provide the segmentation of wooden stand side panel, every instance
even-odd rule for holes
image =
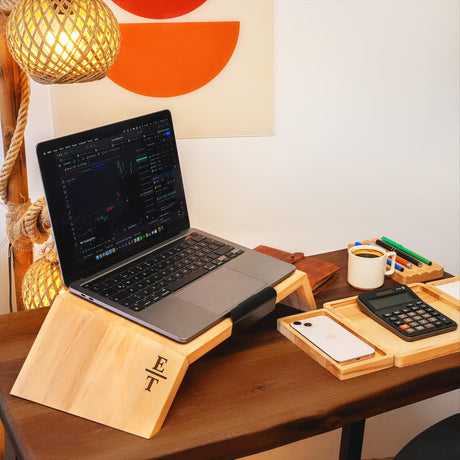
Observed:
[[[119,322],[118,317],[99,308],[87,308],[87,302],[80,301],[78,307],[74,304],[81,299],[72,296],[70,301],[64,296],[56,300],[12,390],[12,394],[101,423],[148,438],[159,430],[188,367],[188,362],[185,356],[147,336],[133,323],[126,326],[127,321]]]
[[[277,294],[276,303],[281,302],[286,305],[305,311],[317,309],[316,304],[308,278],[307,274],[297,269],[290,277],[280,283],[275,287]]]

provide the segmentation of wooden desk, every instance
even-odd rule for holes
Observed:
[[[47,309],[17,313],[0,317],[0,414],[11,443],[19,458],[50,459],[73,458],[104,459],[213,459],[233,459],[272,448],[344,426],[344,433],[352,436],[343,438],[341,458],[359,457],[356,451],[345,449],[357,433],[358,444],[363,431],[365,418],[459,388],[460,384],[460,353],[404,368],[393,368],[341,382],[276,331],[276,319],[298,311],[279,305],[275,312],[246,333],[232,337],[190,366],[161,431],[149,440],[132,435],[11,396],[10,391],[35,337],[47,313]],[[316,296],[318,307],[327,301],[358,294],[346,283],[345,267],[339,277],[329,288]],[[340,250],[314,256],[346,267],[346,250]]]

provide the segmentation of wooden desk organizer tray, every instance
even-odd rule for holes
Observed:
[[[399,283],[404,284],[424,282],[437,279],[442,277],[444,273],[444,268],[440,265],[434,262],[431,265],[423,264],[419,267],[414,265],[410,268],[405,268],[402,272],[395,269],[394,274],[389,276],[390,278]],[[376,243],[377,238],[361,241],[362,244]],[[355,245],[350,243],[348,244],[348,248]]]
[[[180,344],[67,292],[57,297],[44,322],[12,389],[11,394],[146,438],[150,438],[159,431],[167,414],[189,365],[226,339],[231,335],[233,324],[231,318],[226,318],[189,343]],[[290,277],[276,285],[276,300],[300,309],[315,309],[316,305],[306,273],[296,270]]]
[[[306,353],[339,379],[344,380],[391,367],[404,367],[438,357],[460,351],[460,336],[459,329],[454,331],[412,342],[406,342],[365,314],[359,309],[355,296],[326,303],[322,309],[278,319],[278,330]],[[339,364],[302,336],[290,326],[291,322],[305,319],[318,315],[326,315],[353,333],[375,349],[375,356],[347,364]],[[460,324],[460,302],[433,286],[418,283],[409,285],[420,298],[444,314]]]

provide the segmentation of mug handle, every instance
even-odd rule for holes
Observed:
[[[394,251],[388,251],[386,254],[387,259],[391,260],[391,265],[389,269],[385,271],[385,275],[391,275],[393,274],[395,270],[396,254]]]

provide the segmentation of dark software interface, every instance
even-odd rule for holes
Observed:
[[[53,200],[52,205],[62,210],[58,222],[52,221],[55,238],[60,238],[72,261],[71,265],[62,267],[64,279],[92,268],[99,269],[170,236],[170,230],[182,222],[187,229],[188,220],[182,183],[172,125],[169,117],[156,120],[140,118],[139,124],[122,122],[111,126],[119,127],[102,136],[98,129],[86,132],[86,138],[81,139],[69,137],[69,143],[45,151],[39,156],[44,168],[54,168],[57,182],[53,185],[45,180],[48,201]]]

